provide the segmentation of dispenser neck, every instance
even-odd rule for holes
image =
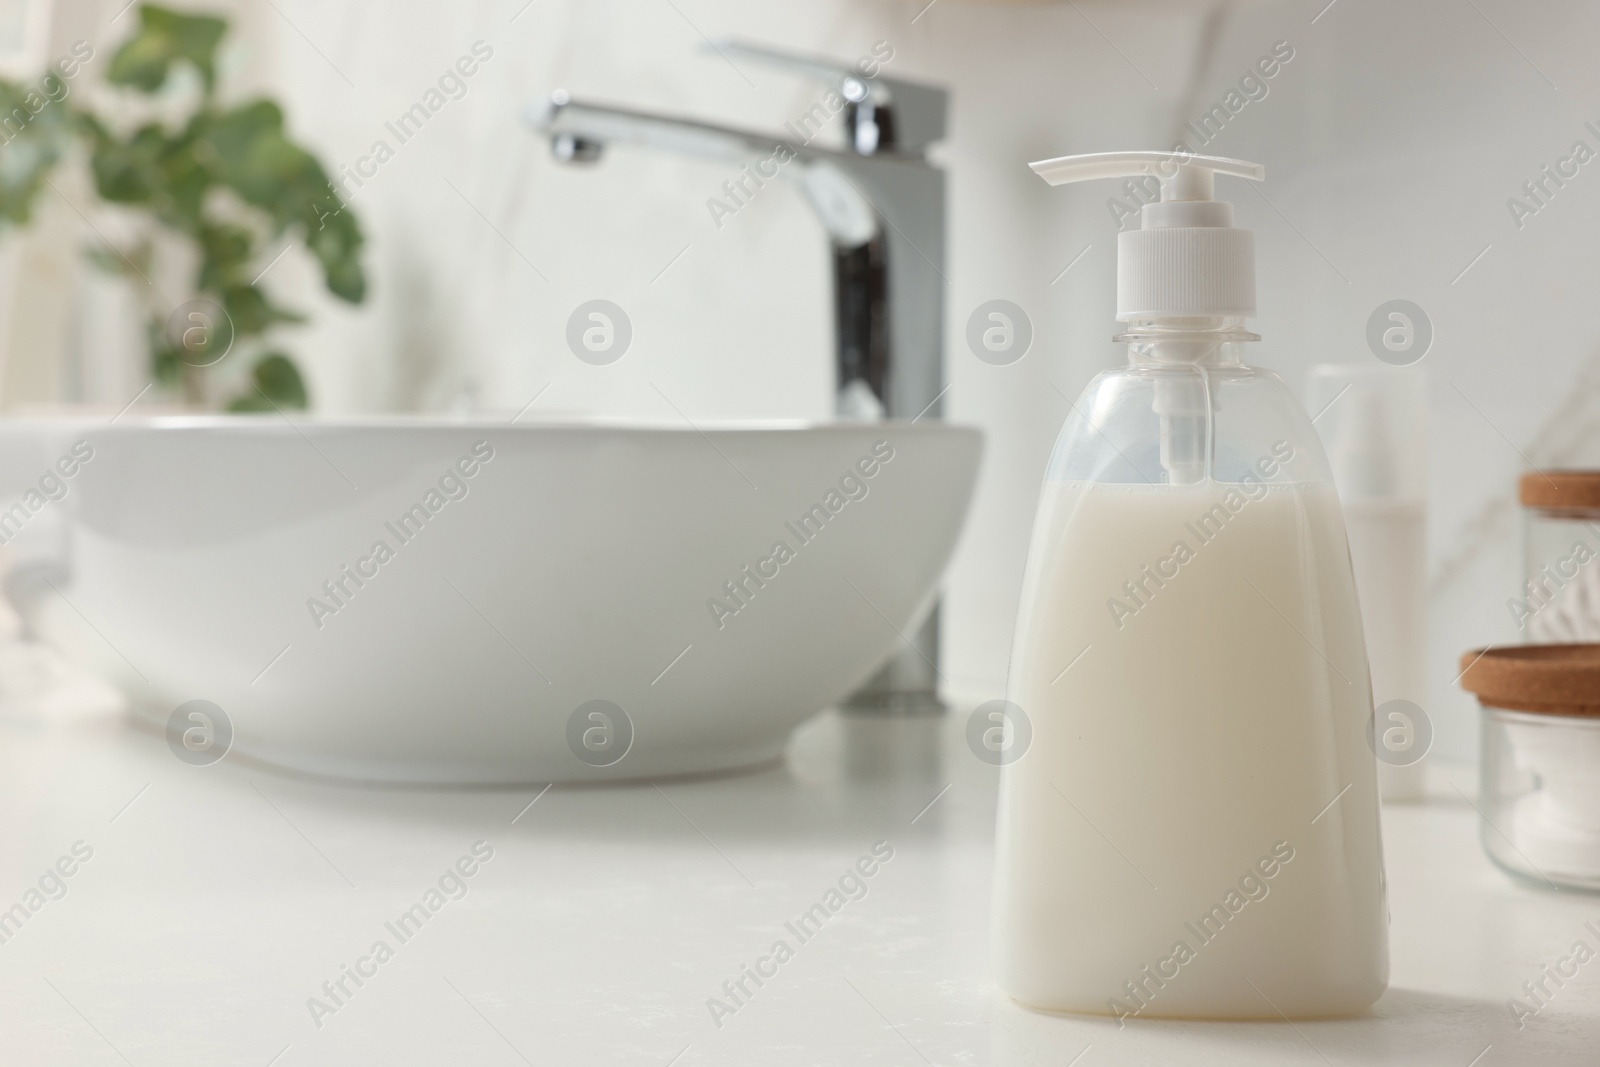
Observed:
[[[1127,343],[1130,365],[1143,367],[1155,365],[1219,367],[1244,366],[1242,344],[1260,340],[1259,336],[1247,330],[1243,316],[1216,317],[1167,317],[1131,321],[1113,340]]]

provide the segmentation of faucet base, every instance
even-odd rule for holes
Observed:
[[[888,659],[870,679],[841,704],[841,710],[853,714],[905,716],[940,715],[947,709],[938,696],[939,620],[940,608],[936,605],[924,623],[912,634],[908,643]]]
[[[933,691],[909,692],[896,692],[870,693],[865,692],[854,694],[839,707],[845,714],[860,715],[907,717],[943,715],[948,708]]]

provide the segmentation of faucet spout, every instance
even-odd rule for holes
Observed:
[[[773,149],[773,140],[758,133],[671,116],[617,106],[573,100],[565,90],[556,90],[546,102],[531,107],[525,117],[532,127],[554,139],[562,137],[580,138],[593,144],[626,143],[678,154],[726,162],[735,162]]]
[[[546,104],[529,112],[529,125],[549,137],[553,156],[562,163],[587,163],[599,160],[609,144],[628,144],[682,156],[724,163],[742,169],[737,181],[726,184],[724,192],[736,200],[769,181],[780,177],[797,185],[812,207],[836,248],[858,248],[875,238],[879,228],[873,205],[839,168],[837,162],[847,154],[759,132],[605,104],[574,100],[559,89]]]

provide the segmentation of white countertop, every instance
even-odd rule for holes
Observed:
[[[797,732],[784,765],[741,776],[618,787],[526,791],[408,791],[344,788],[284,778],[231,759],[200,769],[177,761],[159,738],[121,730],[0,728],[0,909],[8,908],[81,840],[93,858],[64,862],[66,895],[44,901],[0,949],[0,1055],[6,1064],[134,1065],[565,1064],[893,1064],[1435,1064],[1451,1067],[1600,1062],[1600,960],[1589,963],[1520,1031],[1506,1001],[1581,938],[1600,949],[1584,922],[1600,923],[1600,897],[1517,885],[1488,862],[1477,843],[1477,814],[1435,773],[1437,800],[1385,809],[1393,968],[1390,990],[1368,1018],[1322,1022],[1202,1023],[1051,1016],[1021,1010],[993,987],[986,960],[995,772],[965,751],[959,714],[939,720],[860,720],[828,713]],[[853,899],[803,944],[784,930],[880,840],[894,850]],[[480,840],[494,849],[464,885],[403,942],[387,928]],[[737,1012],[715,1024],[706,1003],[781,937],[799,947]],[[394,952],[315,1023],[306,1001],[356,963],[381,939]]]

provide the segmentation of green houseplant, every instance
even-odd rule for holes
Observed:
[[[251,361],[248,378],[225,404],[233,412],[306,407],[310,397],[294,360],[268,341],[276,325],[304,321],[300,313],[276,304],[258,283],[267,248],[298,239],[319,264],[327,290],[348,303],[363,301],[366,285],[358,254],[364,241],[357,220],[333,188],[320,162],[286,135],[281,107],[267,98],[228,104],[218,98],[217,51],[229,27],[224,19],[140,4],[138,29],[112,56],[104,79],[129,99],[117,101],[120,122],[97,113],[69,94],[59,77],[60,95],[49,91],[52,73],[36,88],[0,80],[0,116],[12,115],[3,132],[17,131],[0,148],[0,222],[26,223],[51,171],[71,158],[85,158],[99,198],[143,216],[147,234],[131,247],[97,246],[90,251],[94,262],[131,279],[144,292],[152,373],[157,384],[193,405],[212,401],[208,369],[232,351]],[[175,308],[157,302],[150,279],[163,248],[186,244],[196,265],[187,300]],[[129,123],[123,113],[147,116]]]

